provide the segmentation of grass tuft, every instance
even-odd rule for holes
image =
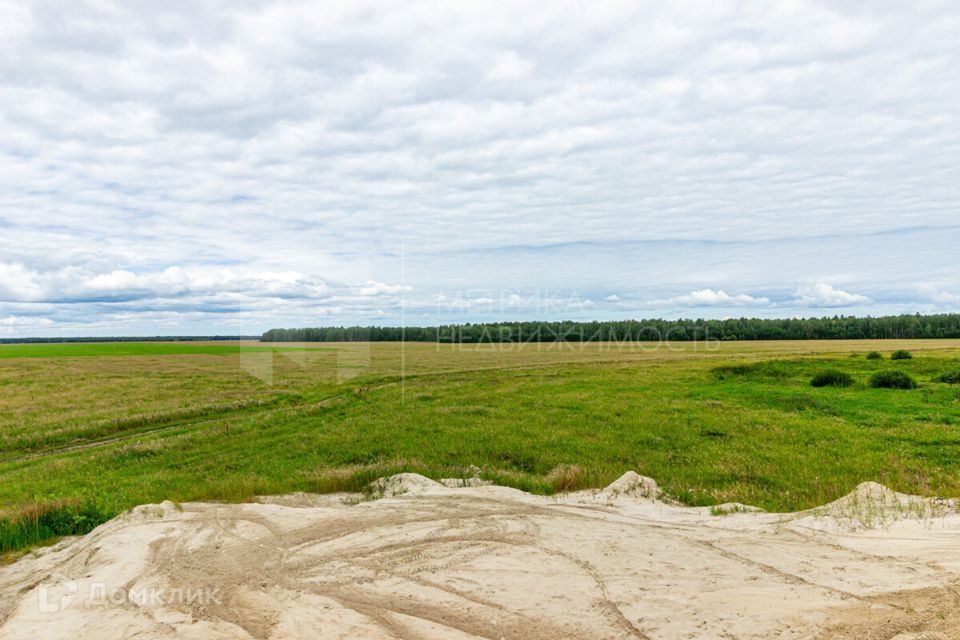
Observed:
[[[891,360],[908,360],[913,359],[912,353],[906,350],[896,350],[891,355]]]
[[[16,514],[0,519],[0,555],[49,541],[64,536],[86,534],[115,515],[91,503],[77,500],[60,500],[51,502],[33,504],[22,508]]]
[[[937,382],[951,384],[960,384],[960,368],[952,371],[944,373],[938,376],[934,380]]]
[[[584,487],[585,472],[581,467],[575,464],[561,464],[554,468],[546,477],[547,481],[552,485],[554,492],[563,492],[576,490]]]
[[[853,385],[854,381],[852,376],[848,373],[836,370],[827,370],[816,373],[811,380],[812,387],[825,387],[829,386],[836,387],[849,387]]]
[[[870,386],[874,388],[909,389],[914,389],[918,386],[916,380],[906,373],[901,371],[882,371],[873,375],[870,379]]]
[[[789,376],[789,371],[784,364],[776,361],[770,361],[748,364],[744,364],[726,365],[715,367],[711,370],[715,377],[720,380],[725,380],[729,378],[782,380]]]

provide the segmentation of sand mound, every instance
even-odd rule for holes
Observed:
[[[377,499],[408,494],[419,494],[426,493],[443,485],[417,473],[403,473],[388,477],[380,478],[369,485],[368,490],[371,498]]]
[[[107,638],[562,638],[739,639],[876,638],[906,640],[960,637],[960,619],[955,588],[960,577],[960,518],[953,503],[919,500],[870,483],[813,513],[767,514],[732,505],[722,518],[707,509],[681,507],[660,502],[656,482],[630,472],[603,490],[547,498],[497,486],[448,486],[411,473],[374,482],[371,493],[385,498],[371,501],[361,496],[314,497],[304,494],[239,505],[197,504],[141,506],[84,536],[38,552],[0,569],[0,639]],[[893,528],[848,528],[849,513],[891,509]],[[917,503],[940,511],[920,511]]]
[[[660,498],[661,492],[655,480],[638,474],[632,471],[628,471],[615,481],[606,487],[603,491],[604,496],[614,500],[621,498],[630,498],[636,500],[653,502]]]
[[[945,515],[957,512],[957,501],[913,496],[896,492],[886,486],[873,482],[863,482],[854,491],[835,501],[811,511],[813,518],[821,520],[819,528],[838,528],[844,530],[862,530],[892,527],[903,521],[932,521]],[[808,521],[809,526],[818,526]]]

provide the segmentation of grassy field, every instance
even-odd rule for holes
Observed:
[[[264,347],[255,343],[0,345],[0,551],[9,551],[57,534],[80,532],[132,505],[163,500],[248,500],[252,495],[286,492],[356,490],[381,475],[410,469],[434,477],[481,475],[497,482],[537,492],[604,486],[629,468],[653,477],[675,498],[696,506],[736,500],[772,510],[801,510],[839,497],[864,480],[877,480],[903,492],[960,496],[960,385],[935,382],[939,375],[960,368],[960,341],[822,342],[624,344],[458,345],[358,343]],[[920,386],[909,391],[869,388],[869,377],[881,370],[907,371]],[[853,386],[813,388],[810,378],[827,369],[851,374]],[[896,349],[911,350],[914,359],[893,361],[888,357]],[[884,359],[866,359],[870,350],[882,351]]]

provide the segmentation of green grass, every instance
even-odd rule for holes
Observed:
[[[208,344],[148,342],[144,343],[128,342],[119,343],[82,343],[8,344],[0,345],[0,358],[53,358],[76,357],[131,356],[175,355],[205,354],[214,355],[232,355],[244,352],[270,352],[303,351],[296,347],[272,347]]]
[[[378,477],[408,470],[435,478],[480,476],[502,484],[540,493],[603,486],[630,469],[655,478],[671,496],[693,506],[740,502],[779,512],[808,508],[842,496],[864,480],[874,480],[913,494],[960,496],[960,389],[935,380],[960,362],[956,341],[925,344],[910,343],[915,356],[895,366],[920,381],[920,389],[898,392],[869,387],[870,377],[893,366],[888,362],[849,357],[851,351],[901,346],[855,343],[823,345],[726,343],[718,351],[615,349],[458,350],[425,345],[346,346],[309,352],[307,359],[275,357],[270,382],[250,375],[240,360],[205,354],[131,357],[122,363],[106,357],[8,360],[0,366],[0,512],[0,539],[8,550],[81,530],[134,505],[165,500],[249,500],[253,495],[303,491],[358,491]],[[811,388],[810,379],[831,370],[852,376],[849,387]],[[70,504],[58,526],[34,524],[22,514],[60,510]],[[79,514],[75,531],[65,524]]]

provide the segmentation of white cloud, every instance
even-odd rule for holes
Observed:
[[[52,322],[43,318],[39,319],[10,316],[5,318],[0,318],[0,325],[7,327],[22,325],[30,325],[35,324],[48,325]]]
[[[621,300],[620,296],[616,294],[611,294],[603,299],[607,302],[618,302]]]
[[[960,304],[960,295],[953,294],[945,291],[939,291],[933,295],[933,300],[938,303],[942,304],[953,305]]]
[[[405,285],[391,285],[380,282],[372,281],[368,281],[365,285],[360,288],[359,292],[361,296],[377,296],[387,294],[398,294],[411,291],[412,287]]]
[[[33,271],[18,265],[0,263],[0,308],[30,312],[30,316],[9,315],[3,323],[6,328],[50,329],[56,325],[57,331],[96,330],[122,326],[134,322],[146,322],[164,327],[183,322],[223,322],[230,325],[259,323],[272,318],[297,317],[299,323],[316,323],[318,318],[345,314],[353,318],[379,316],[400,304],[399,295],[412,287],[375,282],[356,284],[331,282],[294,271],[260,271],[169,267],[159,272],[139,273],[121,269],[102,273],[94,273],[74,267],[53,271]]]
[[[662,300],[655,300],[650,304],[661,306],[683,306],[688,307],[711,306],[754,306],[769,305],[770,299],[763,297],[755,297],[745,294],[731,295],[722,290],[700,289],[688,294]]]
[[[55,324],[52,320],[42,317],[31,317],[9,316],[0,318],[0,333],[9,334],[30,334],[32,337],[38,334],[30,332],[37,332],[41,333],[48,330]]]
[[[827,283],[819,282],[811,285],[802,285],[796,290],[794,302],[798,305],[813,307],[840,307],[867,304],[872,303],[871,299],[865,296],[851,293],[838,289]]]
[[[514,80],[522,78],[528,75],[533,67],[532,63],[524,59],[514,51],[506,51],[498,54],[494,63],[487,73],[487,77],[494,80]]]

